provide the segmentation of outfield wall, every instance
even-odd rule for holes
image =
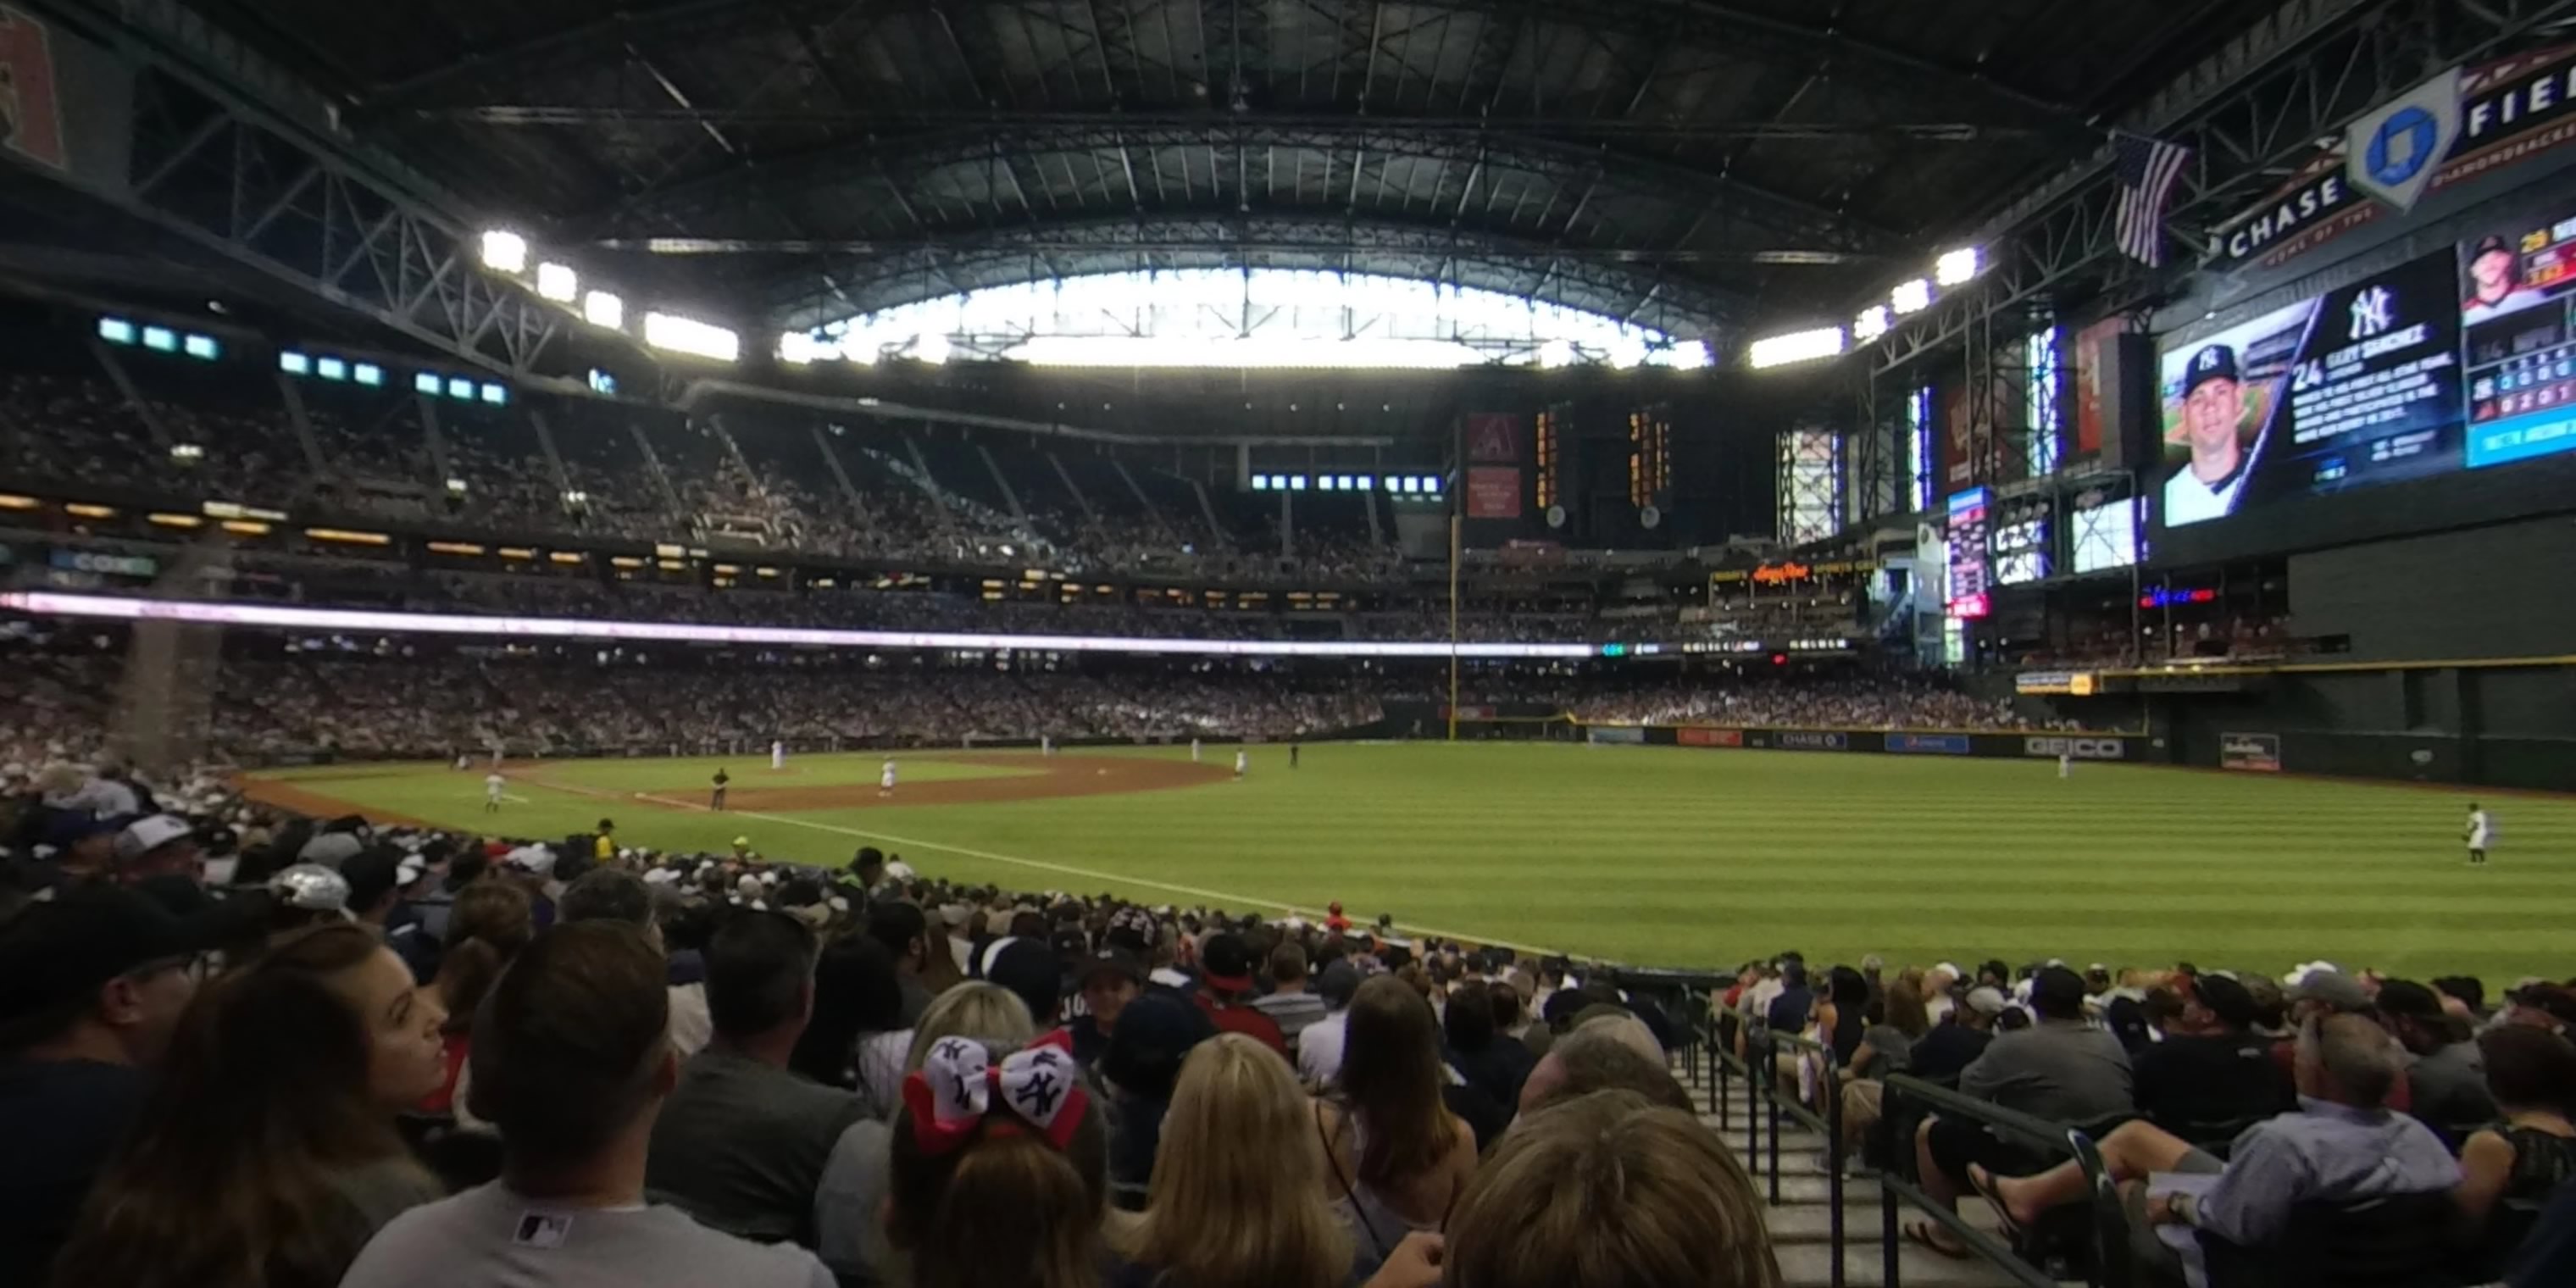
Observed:
[[[1826,728],[1752,728],[1709,726],[1627,726],[1583,725],[1587,740],[1597,744],[1636,744],[1728,749],[1755,749],[1831,754],[1874,754],[1964,758],[2057,760],[2062,754],[2085,761],[2138,762],[2150,759],[2152,740],[2142,735],[2093,733],[1846,729]]]

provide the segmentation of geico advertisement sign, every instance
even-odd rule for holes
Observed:
[[[2126,742],[2117,739],[2046,736],[2033,736],[2025,739],[2025,755],[2032,757],[2057,758],[2063,756],[2075,759],[2108,760],[2123,760],[2126,754]]]

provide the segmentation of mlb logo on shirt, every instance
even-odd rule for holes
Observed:
[[[568,1236],[572,1218],[568,1215],[528,1212],[521,1217],[513,1242],[519,1246],[543,1249],[561,1248]]]

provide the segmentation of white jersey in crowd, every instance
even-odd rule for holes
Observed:
[[[2214,486],[2202,482],[2187,465],[2177,470],[2164,489],[2164,522],[2169,526],[2193,523],[2225,516],[2231,514],[2249,472],[2241,462],[2239,468]]]
[[[675,1207],[569,1208],[522,1198],[497,1181],[399,1215],[366,1246],[341,1282],[345,1288],[439,1288],[451,1284],[541,1284],[551,1288],[679,1288],[718,1283],[730,1288],[832,1288],[835,1280],[813,1253],[792,1245],[761,1245],[708,1229]]]
[[[2481,850],[2488,848],[2493,829],[2491,819],[2487,811],[2481,809],[2470,811],[2466,828],[2467,848]]]
[[[488,798],[492,800],[499,800],[502,796],[508,780],[498,772],[487,775],[484,781]]]

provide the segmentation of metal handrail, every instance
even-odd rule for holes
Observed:
[[[1767,1093],[1771,1120],[1769,1200],[1774,1207],[1780,1205],[1779,1120],[1783,1113],[1824,1136],[1829,1210],[1829,1281],[1832,1288],[1844,1288],[1846,1277],[1845,1250],[1845,1182],[1839,1063],[1831,1046],[1796,1034],[1782,1033],[1763,1026],[1752,1035],[1764,1052],[1762,1082],[1774,1085],[1778,1075],[1777,1055],[1782,1049],[1820,1056],[1819,1088],[1824,1100],[1821,1116],[1791,1097],[1784,1109],[1776,1084]]]
[[[2126,1221],[2115,1184],[2093,1140],[2082,1130],[1995,1105],[1901,1073],[1884,1078],[1886,1117],[1893,1120],[1899,1098],[1910,1097],[1946,1114],[1972,1121],[2033,1147],[2073,1158],[2087,1179],[2093,1211],[2094,1282],[2104,1288],[2132,1288]],[[1881,1174],[1884,1288],[1900,1288],[1898,1199],[1911,1203],[1972,1251],[2028,1288],[2056,1288],[2056,1281],[2026,1261],[2006,1243],[1969,1223],[1955,1211],[1937,1202],[1915,1184],[1890,1172]]]

